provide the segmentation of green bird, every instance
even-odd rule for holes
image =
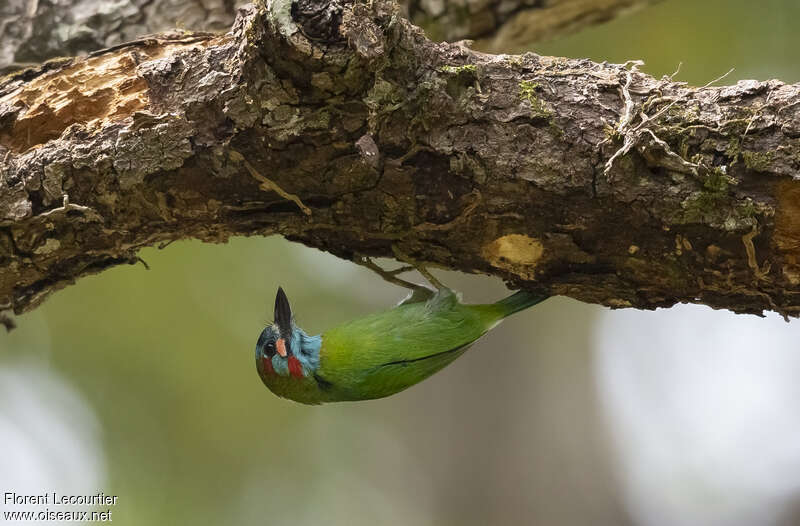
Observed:
[[[306,404],[375,399],[392,395],[418,383],[448,365],[465,352],[472,344],[506,317],[543,301],[547,296],[520,291],[494,304],[463,305],[454,292],[444,287],[435,292],[420,287],[404,302],[394,308],[350,321],[316,336],[311,336],[295,325],[289,300],[280,286],[275,299],[274,322],[263,329],[256,344],[255,354],[257,370],[264,384],[276,395]]]

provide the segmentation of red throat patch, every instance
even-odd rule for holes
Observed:
[[[291,375],[297,378],[303,378],[302,366],[299,361],[295,356],[291,356],[288,360],[288,368]]]

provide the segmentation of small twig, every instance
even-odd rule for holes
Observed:
[[[63,196],[62,206],[49,210],[38,215],[38,217],[46,217],[54,214],[65,213],[71,210],[79,211],[96,220],[102,221],[101,216],[93,209],[91,207],[70,203],[68,194],[64,193]]]
[[[700,87],[699,89],[703,89],[708,87],[715,83],[724,79],[728,76],[733,72],[735,71],[735,68],[731,68],[731,69],[719,77],[715,79]]]
[[[425,287],[396,277],[397,275],[415,269],[410,266],[406,266],[390,271],[385,270],[373,262],[371,258],[364,256],[357,255],[353,261],[357,264],[373,271],[386,281],[395,285],[414,290]]]
[[[627,131],[628,126],[633,119],[635,106],[630,91],[630,86],[632,82],[633,74],[637,69],[637,65],[643,65],[643,61],[632,61],[633,64],[632,69],[626,72],[626,82],[620,87],[620,93],[624,103],[623,112],[618,124],[615,129],[618,134],[624,138],[623,146],[614,153],[605,164],[604,173],[607,179],[610,179],[609,175],[615,161],[619,157],[628,153],[635,143],[635,136]],[[623,67],[627,67],[630,62],[626,62]]]
[[[675,99],[669,104],[661,109],[652,116],[648,117],[647,121],[650,121],[656,119],[663,114],[674,105],[682,99]],[[697,89],[702,89],[706,88],[715,83],[722,80],[733,72],[735,68],[731,68],[728,72],[704,85]],[[644,125],[646,121],[642,121],[634,130],[635,132]]]
[[[761,115],[760,114],[756,114],[750,119],[746,128],[742,136],[743,139],[746,136],[749,131],[751,127],[757,119],[761,117]]]
[[[771,97],[774,92],[774,90],[768,94],[766,99],[764,103],[759,105],[757,112],[753,115],[749,121],[747,126],[742,136],[743,139],[746,136],[754,122],[762,117],[761,112],[769,103]]]
[[[661,109],[652,116],[648,117],[648,121],[656,119],[681,100],[680,98],[674,100],[669,104]],[[702,86],[697,89],[702,89],[706,88],[719,81],[722,80],[732,73],[736,69],[732,67],[728,72]],[[644,121],[633,130],[635,131],[639,129],[646,122]]]
[[[610,179],[609,174],[613,167],[615,160],[619,157],[628,153],[635,143],[634,136],[630,134],[626,134],[624,140],[623,146],[616,151],[609,159],[606,163],[604,170],[604,175]]]
[[[652,138],[655,143],[663,149],[666,154],[677,161],[681,165],[692,170],[697,170],[700,165],[695,163],[692,163],[686,160],[671,149],[667,143],[655,135],[653,131],[649,129],[642,130],[649,134]]]
[[[637,71],[637,66],[645,64],[641,61],[633,61],[633,65],[632,69],[627,71],[626,76],[626,82],[621,89],[621,95],[624,101],[624,107],[623,114],[618,124],[617,129],[618,133],[623,134],[625,130],[632,120],[634,115],[634,109],[635,105],[630,93],[630,86],[632,82],[633,73]],[[627,66],[628,62],[624,65]]]
[[[798,101],[791,102],[784,105],[780,107],[776,110],[776,113],[779,114],[784,111],[797,105],[800,104],[800,100],[796,100]]]
[[[447,289],[447,287],[443,284],[428,271],[423,265],[415,269],[435,287],[440,290]]]
[[[624,104],[623,112],[616,130],[618,134],[624,138],[623,144],[607,161],[604,168],[604,175],[610,180],[610,173],[617,158],[628,153],[632,148],[640,143],[644,134],[650,135],[655,143],[671,158],[679,159],[679,164],[696,172],[700,165],[687,161],[674,152],[665,141],[657,137],[653,131],[645,127],[649,123],[657,119],[682,99],[675,99],[650,116],[640,111],[640,121],[634,128],[630,126],[633,119],[635,105],[630,94],[630,88],[633,74],[636,70],[636,63],[627,73],[626,83],[620,89]],[[734,71],[733,67],[723,75],[709,82],[697,89],[704,89],[730,75]]]
[[[304,205],[298,196],[287,192],[275,183],[258,172],[247,160],[243,160],[245,166],[253,177],[261,183],[260,188],[266,191],[273,191],[285,199],[294,202],[301,210],[305,214],[309,216],[312,214],[311,209]]]
[[[680,71],[682,66],[682,62],[679,62],[679,63],[676,69],[672,74],[668,76],[669,80],[672,82],[674,78]]]
[[[435,287],[440,290],[447,289],[444,285],[427,270],[424,265],[414,260],[400,250],[397,246],[393,244],[392,249],[395,255],[399,260],[412,265],[418,273],[422,275],[426,279]]]
[[[408,266],[403,266],[398,268],[391,271],[386,271],[388,274],[394,276],[415,270],[413,266],[407,265]]]

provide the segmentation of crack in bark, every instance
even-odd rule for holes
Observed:
[[[36,13],[31,17],[25,16],[29,5],[24,0],[8,4],[6,11],[0,5],[0,74],[65,55],[82,55],[148,34],[159,33],[184,28],[223,32],[231,26],[238,8],[247,3],[243,0],[184,0],[182,5],[170,0],[117,0],[65,0],[37,5]],[[406,12],[412,12],[412,22],[425,27],[434,40],[455,40],[493,36],[480,43],[481,48],[497,50],[521,49],[536,42],[572,32],[589,25],[603,22],[660,0],[552,0],[546,3],[519,0],[408,0]]]
[[[371,5],[341,1],[342,19],[337,38],[308,39],[283,2],[245,9],[229,35],[158,35],[10,77],[0,84],[0,109],[0,116],[0,225],[0,301],[19,313],[35,307],[51,292],[114,264],[135,263],[137,248],[187,238],[222,243],[232,235],[278,234],[346,258],[358,255],[392,257],[397,250],[427,264],[502,277],[511,285],[617,307],[657,308],[687,301],[756,314],[767,308],[791,316],[800,311],[800,107],[800,86],[744,80],[733,86],[692,88],[667,77],[659,80],[622,66],[539,56],[486,55],[455,44],[435,44],[399,16],[391,1],[375,0]],[[42,138],[21,123],[48,106],[69,116]],[[102,81],[109,113],[84,102]],[[39,144],[17,148],[30,132]],[[267,194],[253,171],[273,183]],[[132,45],[142,52],[136,61],[127,58]],[[70,196],[60,207],[49,204],[63,194]],[[625,151],[625,136],[637,135]]]

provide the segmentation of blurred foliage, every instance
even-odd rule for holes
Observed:
[[[668,0],[626,17],[620,17],[607,24],[595,26],[560,40],[539,45],[527,51],[548,55],[590,58],[594,60],[620,63],[634,59],[642,59],[647,63],[643,70],[655,76],[672,74],[682,62],[677,80],[701,86],[735,67],[734,71],[723,83],[730,84],[739,79],[754,79],[763,80],[777,78],[791,84],[800,80],[800,62],[796,59],[799,39],[795,21],[800,17],[800,4],[794,0],[768,0],[761,2],[742,0]]]
[[[121,496],[113,519],[122,524],[596,524],[625,524],[625,514],[618,503],[591,374],[590,325],[598,308],[559,298],[510,319],[449,368],[413,389],[386,400],[311,408],[278,399],[262,386],[254,367],[253,349],[258,333],[268,319],[277,285],[286,288],[302,327],[317,333],[349,318],[391,305],[404,294],[365,270],[331,256],[275,238],[247,238],[216,246],[190,242],[175,243],[164,250],[146,249],[140,254],[153,270],[140,266],[120,267],[83,280],[50,298],[41,309],[17,319],[21,327],[9,335],[0,335],[0,367],[10,368],[36,357],[67,379],[84,397],[101,422],[108,481],[103,488],[86,488]],[[641,57],[652,75],[670,74],[683,62],[679,80],[702,84],[735,67],[737,71],[727,79],[777,77],[787,81],[800,80],[800,63],[794,57],[800,38],[793,26],[800,8],[793,0],[692,2],[673,0],[564,39],[535,47],[534,52],[620,62]],[[465,292],[467,301],[492,301],[506,293],[498,280],[439,273],[448,284]]]
[[[494,514],[510,515],[502,503],[511,490],[521,507],[510,516],[529,511],[518,479],[536,478],[543,462],[563,462],[546,450],[530,450],[529,445],[552,440],[562,433],[557,429],[537,430],[538,416],[516,421],[520,415],[549,414],[556,406],[536,392],[557,388],[560,376],[582,374],[576,388],[561,394],[564,402],[576,408],[552,416],[565,430],[584,420],[589,380],[586,370],[586,330],[571,330],[571,320],[559,317],[566,309],[584,320],[591,307],[556,298],[534,313],[508,321],[457,363],[423,384],[387,400],[309,408],[273,397],[261,383],[254,369],[253,347],[263,323],[268,319],[277,285],[287,289],[301,325],[316,332],[352,317],[390,306],[406,293],[357,266],[277,238],[249,238],[218,246],[190,242],[176,243],[161,251],[147,248],[140,254],[153,270],[138,266],[118,267],[59,292],[40,309],[19,319],[20,328],[3,338],[6,349],[0,358],[8,367],[35,355],[75,384],[102,422],[110,481],[101,489],[121,496],[113,518],[124,524],[257,522],[267,514],[271,524],[297,523],[354,524],[393,523],[434,524],[493,520]],[[439,272],[470,301],[491,301],[507,293],[496,280]],[[525,334],[536,318],[547,325],[535,354]],[[532,369],[549,376],[528,386]],[[559,335],[571,331],[570,343]]]

